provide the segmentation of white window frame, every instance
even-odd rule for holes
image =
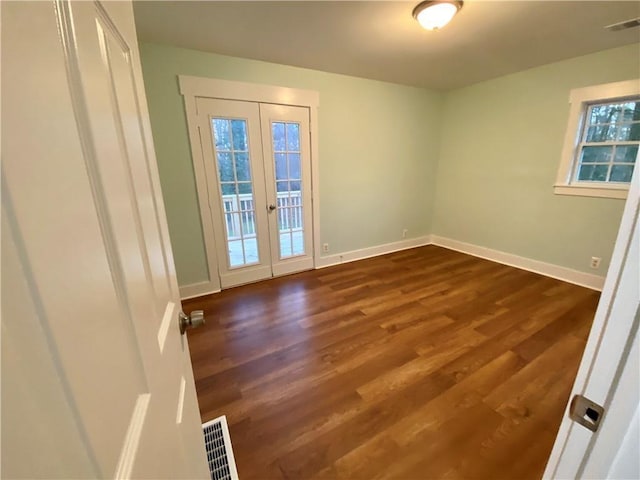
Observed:
[[[592,182],[582,182],[575,180],[575,170],[578,166],[577,151],[581,138],[587,109],[590,104],[610,102],[640,95],[640,78],[625,81],[603,84],[571,90],[569,98],[570,108],[569,117],[560,164],[554,190],[554,194],[625,199],[629,188],[629,184],[603,182],[596,185]]]

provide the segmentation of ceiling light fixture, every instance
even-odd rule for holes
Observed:
[[[420,24],[424,28],[428,30],[437,30],[443,27],[450,22],[463,5],[463,1],[449,0],[428,0],[420,3],[413,9],[413,16]]]

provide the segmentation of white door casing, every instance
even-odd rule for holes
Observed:
[[[543,478],[638,478],[640,471],[637,448],[638,440],[638,413],[640,398],[640,353],[638,349],[638,331],[640,319],[640,173],[636,167],[628,193],[627,199],[611,262],[593,324],[570,397],[580,394],[604,407],[605,411],[598,430],[594,433],[570,419],[568,404],[544,474]],[[640,163],[640,155],[635,162]]]
[[[178,329],[179,298],[143,88],[132,9],[130,2],[2,2],[2,474],[3,478],[209,478],[188,346]]]
[[[311,178],[311,195],[313,267],[321,256],[320,233],[320,200],[318,122],[319,94],[315,91],[210,78],[179,75],[180,92],[184,98],[192,160],[195,175],[201,223],[203,227],[204,241],[208,264],[209,278],[205,281],[191,285],[184,285],[179,288],[183,299],[220,291],[219,265],[225,258],[219,259],[216,250],[216,240],[214,236],[213,215],[209,205],[210,197],[204,154],[202,146],[203,142],[197,105],[199,99],[213,99],[234,100],[267,104],[304,107],[309,111]]]

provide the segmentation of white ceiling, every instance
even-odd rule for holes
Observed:
[[[141,41],[160,43],[211,52],[435,89],[451,89],[540,65],[623,45],[640,42],[640,27],[612,33],[603,26],[640,16],[640,1],[466,1],[461,11],[448,26],[437,32],[424,31],[410,15],[416,2],[388,1],[231,1],[136,1],[134,5],[138,35]]]

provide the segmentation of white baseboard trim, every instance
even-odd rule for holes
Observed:
[[[355,261],[386,254],[407,249],[428,245],[431,243],[431,235],[424,236],[376,246],[341,253],[327,256],[320,257],[316,262],[315,269],[325,268],[331,266]]]
[[[587,273],[536,260],[531,259],[508,253],[459,241],[435,235],[431,235],[431,244],[496,262],[536,273],[591,289],[601,291],[606,277]]]
[[[205,281],[207,282],[200,282],[192,284],[181,286],[179,288],[180,297],[182,301],[214,293],[218,293],[221,291],[220,288],[216,288],[211,282]]]
[[[322,257],[316,261],[315,269],[319,269],[346,263],[431,244],[517,268],[529,271],[601,292],[606,277],[587,273],[528,258],[435,235],[426,235],[419,237]],[[193,284],[185,285],[180,287],[180,296],[183,301],[193,298],[220,292],[211,282],[201,282]]]
[[[319,258],[315,265],[315,269],[323,268],[342,263],[351,262],[411,248],[428,245],[432,242],[429,234],[421,237],[365,248]],[[182,301],[206,295],[220,292],[221,290],[215,287],[212,282],[205,281],[197,283],[185,285],[179,287],[180,295]]]

